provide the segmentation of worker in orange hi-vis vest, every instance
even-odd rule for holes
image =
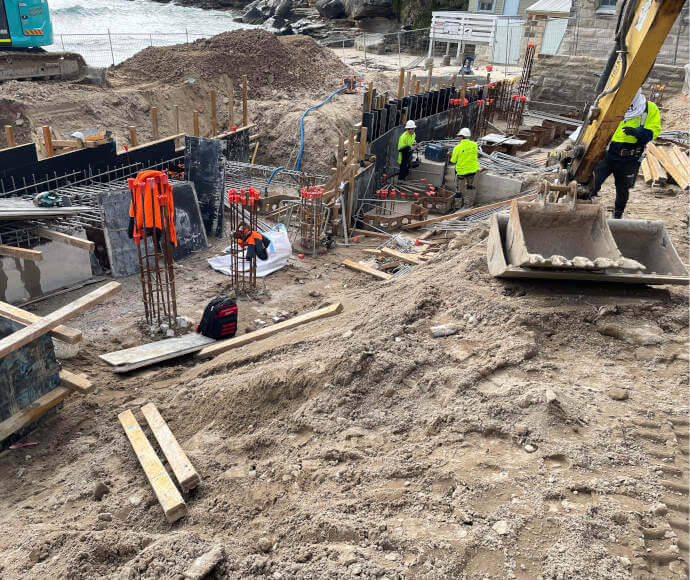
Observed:
[[[174,222],[174,205],[171,186],[165,173],[160,171],[147,170],[138,173],[136,179],[129,181],[130,189],[133,193],[133,198],[129,210],[130,221],[128,232],[130,238],[139,239],[145,235],[152,236],[155,227],[157,242],[164,236],[161,228],[162,218],[159,197],[163,199],[167,210],[167,229],[171,245],[177,246],[177,237]]]

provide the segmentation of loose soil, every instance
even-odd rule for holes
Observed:
[[[340,300],[344,313],[237,349],[203,363],[191,357],[123,376],[114,375],[97,355],[142,343],[140,289],[137,277],[124,279],[122,293],[69,323],[85,334],[80,352],[64,366],[87,373],[99,387],[92,395],[71,395],[56,414],[25,438],[39,445],[0,454],[0,529],[0,576],[10,578],[182,578],[202,554],[214,554],[211,578],[569,578],[686,578],[688,555],[688,288],[497,280],[487,273],[484,223],[430,252],[429,261],[386,283],[342,267],[342,259],[365,260],[364,248],[376,247],[381,240],[367,237],[314,258],[292,257],[287,267],[259,282],[256,294],[240,298],[240,333],[284,311],[294,315]],[[144,426],[139,407],[154,401],[202,477],[200,487],[186,496],[189,516],[168,525],[116,417],[131,408]],[[652,188],[637,182],[625,216],[663,220],[680,256],[687,258],[688,193],[676,187]],[[212,248],[176,265],[179,311],[197,320],[207,301],[228,288],[228,278],[211,270],[205,260],[227,244],[217,239]],[[34,311],[46,314],[89,290],[85,289],[37,303]],[[667,102],[667,127],[688,125],[680,99]],[[454,323],[457,335],[432,339],[430,326]],[[613,183],[604,184],[601,203],[612,208]],[[98,501],[92,495],[98,483],[110,490]]]

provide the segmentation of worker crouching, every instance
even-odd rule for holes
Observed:
[[[618,219],[622,217],[628,201],[630,188],[634,186],[635,180],[640,168],[640,159],[647,143],[658,137],[661,131],[660,113],[657,105],[647,100],[639,89],[631,104],[617,128],[605,154],[594,170],[592,195],[597,196],[603,183],[612,173],[615,181],[616,195],[613,217]]]
[[[399,174],[399,180],[406,180],[409,173],[412,161],[412,147],[416,142],[416,137],[415,133],[416,125],[414,121],[410,120],[405,124],[405,130],[401,135],[398,142],[398,164],[400,165]]]
[[[470,207],[474,206],[476,199],[476,190],[474,186],[474,180],[476,173],[480,171],[480,166],[478,160],[478,144],[470,139],[471,135],[470,129],[466,128],[462,128],[458,134],[460,142],[454,147],[450,161],[451,163],[455,164],[456,177],[455,178],[455,197],[454,206],[456,210],[462,207]]]
[[[268,260],[268,251],[271,241],[268,237],[258,232],[253,230],[245,225],[240,225],[234,235],[238,242],[239,247],[246,250],[245,259],[250,262],[255,257],[263,261]]]

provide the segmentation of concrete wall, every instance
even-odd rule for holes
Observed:
[[[540,55],[535,58],[531,80],[533,85],[531,98],[536,100],[582,106],[586,101],[591,102],[595,96],[594,92],[598,79],[597,74],[603,71],[606,62],[604,58],[595,58],[582,56]],[[665,84],[668,91],[679,92],[682,87],[684,76],[684,71],[683,67],[657,64],[652,70],[644,86],[645,93],[649,93],[649,87],[655,83]]]
[[[47,293],[79,283],[92,277],[91,265],[89,252],[66,244],[49,241],[33,246],[32,249],[42,251],[44,260],[36,262],[8,257],[0,257],[0,300],[11,303],[18,303],[41,296]],[[82,234],[75,234],[81,237],[86,237]]]

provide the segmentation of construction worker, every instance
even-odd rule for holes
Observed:
[[[474,187],[474,178],[476,173],[481,170],[478,160],[478,147],[477,143],[471,140],[471,132],[469,128],[462,128],[458,134],[460,140],[458,144],[454,147],[450,161],[455,164],[456,175],[455,188],[456,192],[454,205],[456,209],[463,207],[472,207],[475,203],[476,195],[476,191]]]
[[[238,241],[238,245],[243,249],[246,248],[245,260],[251,261],[255,256],[262,261],[268,259],[268,254],[267,250],[271,243],[269,238],[256,231],[252,230],[243,223],[238,228],[234,235]]]
[[[660,113],[656,104],[648,101],[640,89],[635,96],[623,119],[619,124],[604,156],[597,165],[594,171],[593,196],[597,196],[603,183],[612,173],[614,177],[616,194],[613,216],[617,220],[622,217],[629,198],[629,191],[634,185],[640,166],[640,158],[647,143],[658,137],[661,131]]]
[[[416,125],[414,121],[408,120],[405,126],[405,130],[401,135],[398,142],[398,149],[399,153],[398,158],[398,164],[400,165],[399,176],[399,180],[405,180],[409,174],[412,158],[412,147],[416,142],[416,137],[415,133]]]

